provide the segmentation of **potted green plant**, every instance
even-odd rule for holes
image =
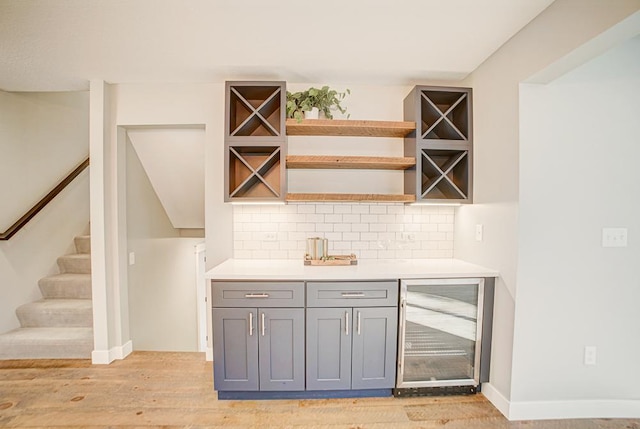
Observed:
[[[323,113],[326,119],[333,119],[332,110],[338,110],[341,114],[346,114],[346,108],[342,108],[341,103],[347,94],[351,94],[349,88],[344,92],[339,92],[328,87],[330,86],[324,86],[320,89],[312,87],[304,91],[296,92],[292,93],[287,90],[287,104],[286,102],[287,117],[296,119],[299,123],[305,116],[305,112],[310,112],[314,108]]]

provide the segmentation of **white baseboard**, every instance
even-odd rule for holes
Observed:
[[[524,420],[530,420],[600,418],[640,418],[640,400],[584,400],[562,401],[544,401],[514,402],[510,401],[489,383],[482,383],[482,393],[509,421]]]
[[[502,414],[509,419],[510,404],[509,400],[505,397],[496,389],[489,383],[482,383],[481,388],[481,392]]]
[[[554,419],[609,418],[640,418],[640,400],[575,400],[573,401],[546,401],[524,402],[511,402],[508,420],[531,420]]]
[[[132,353],[132,341],[130,340],[121,346],[117,346],[112,348],[108,350],[94,350],[92,353],[92,364],[109,364],[117,359],[121,360],[128,356],[128,355]]]

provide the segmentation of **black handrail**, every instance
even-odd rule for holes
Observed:
[[[20,230],[67,186],[83,171],[89,166],[89,158],[87,158],[79,165],[65,178],[43,198],[31,208],[31,209],[4,232],[0,233],[0,240],[8,240]]]

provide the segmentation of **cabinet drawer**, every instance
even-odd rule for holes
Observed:
[[[211,285],[212,307],[304,307],[304,284],[301,282],[224,282],[212,281]]]
[[[388,306],[397,306],[398,302],[398,283],[395,281],[366,281],[362,282],[307,282],[307,306],[312,307],[365,307]]]

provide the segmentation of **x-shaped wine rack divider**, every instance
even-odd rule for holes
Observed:
[[[464,140],[468,139],[453,123],[447,116],[451,112],[466,98],[467,94],[465,93],[443,113],[424,93],[421,93],[421,96],[441,115],[439,119],[434,122],[422,135],[422,138],[425,139],[428,134],[432,130],[444,119],[460,136]]]
[[[268,158],[264,161],[255,169],[245,160],[243,156],[232,147],[229,147],[229,149],[252,173],[239,185],[236,188],[230,195],[230,198],[234,196],[254,177],[258,178],[277,198],[281,195],[275,190],[269,184],[262,176],[263,175],[258,172],[267,165],[274,157],[280,153],[280,149],[278,146],[271,154]]]
[[[440,176],[432,182],[430,186],[421,194],[423,199],[430,191],[434,189],[437,185],[443,178],[452,185],[455,190],[460,194],[461,198],[465,198],[468,196],[463,192],[462,192],[456,184],[447,176],[456,165],[467,155],[467,151],[460,153],[458,157],[447,168],[443,170],[425,153],[423,148],[422,153],[422,157],[428,161],[440,174]]]
[[[235,129],[230,135],[234,135],[246,124],[255,116],[265,125],[272,131],[272,135],[276,136],[281,135],[259,111],[266,105],[276,96],[281,92],[280,88],[277,88],[265,101],[260,104],[257,109],[252,106],[235,88],[231,87],[231,90],[239,99],[252,113],[238,126]]]

